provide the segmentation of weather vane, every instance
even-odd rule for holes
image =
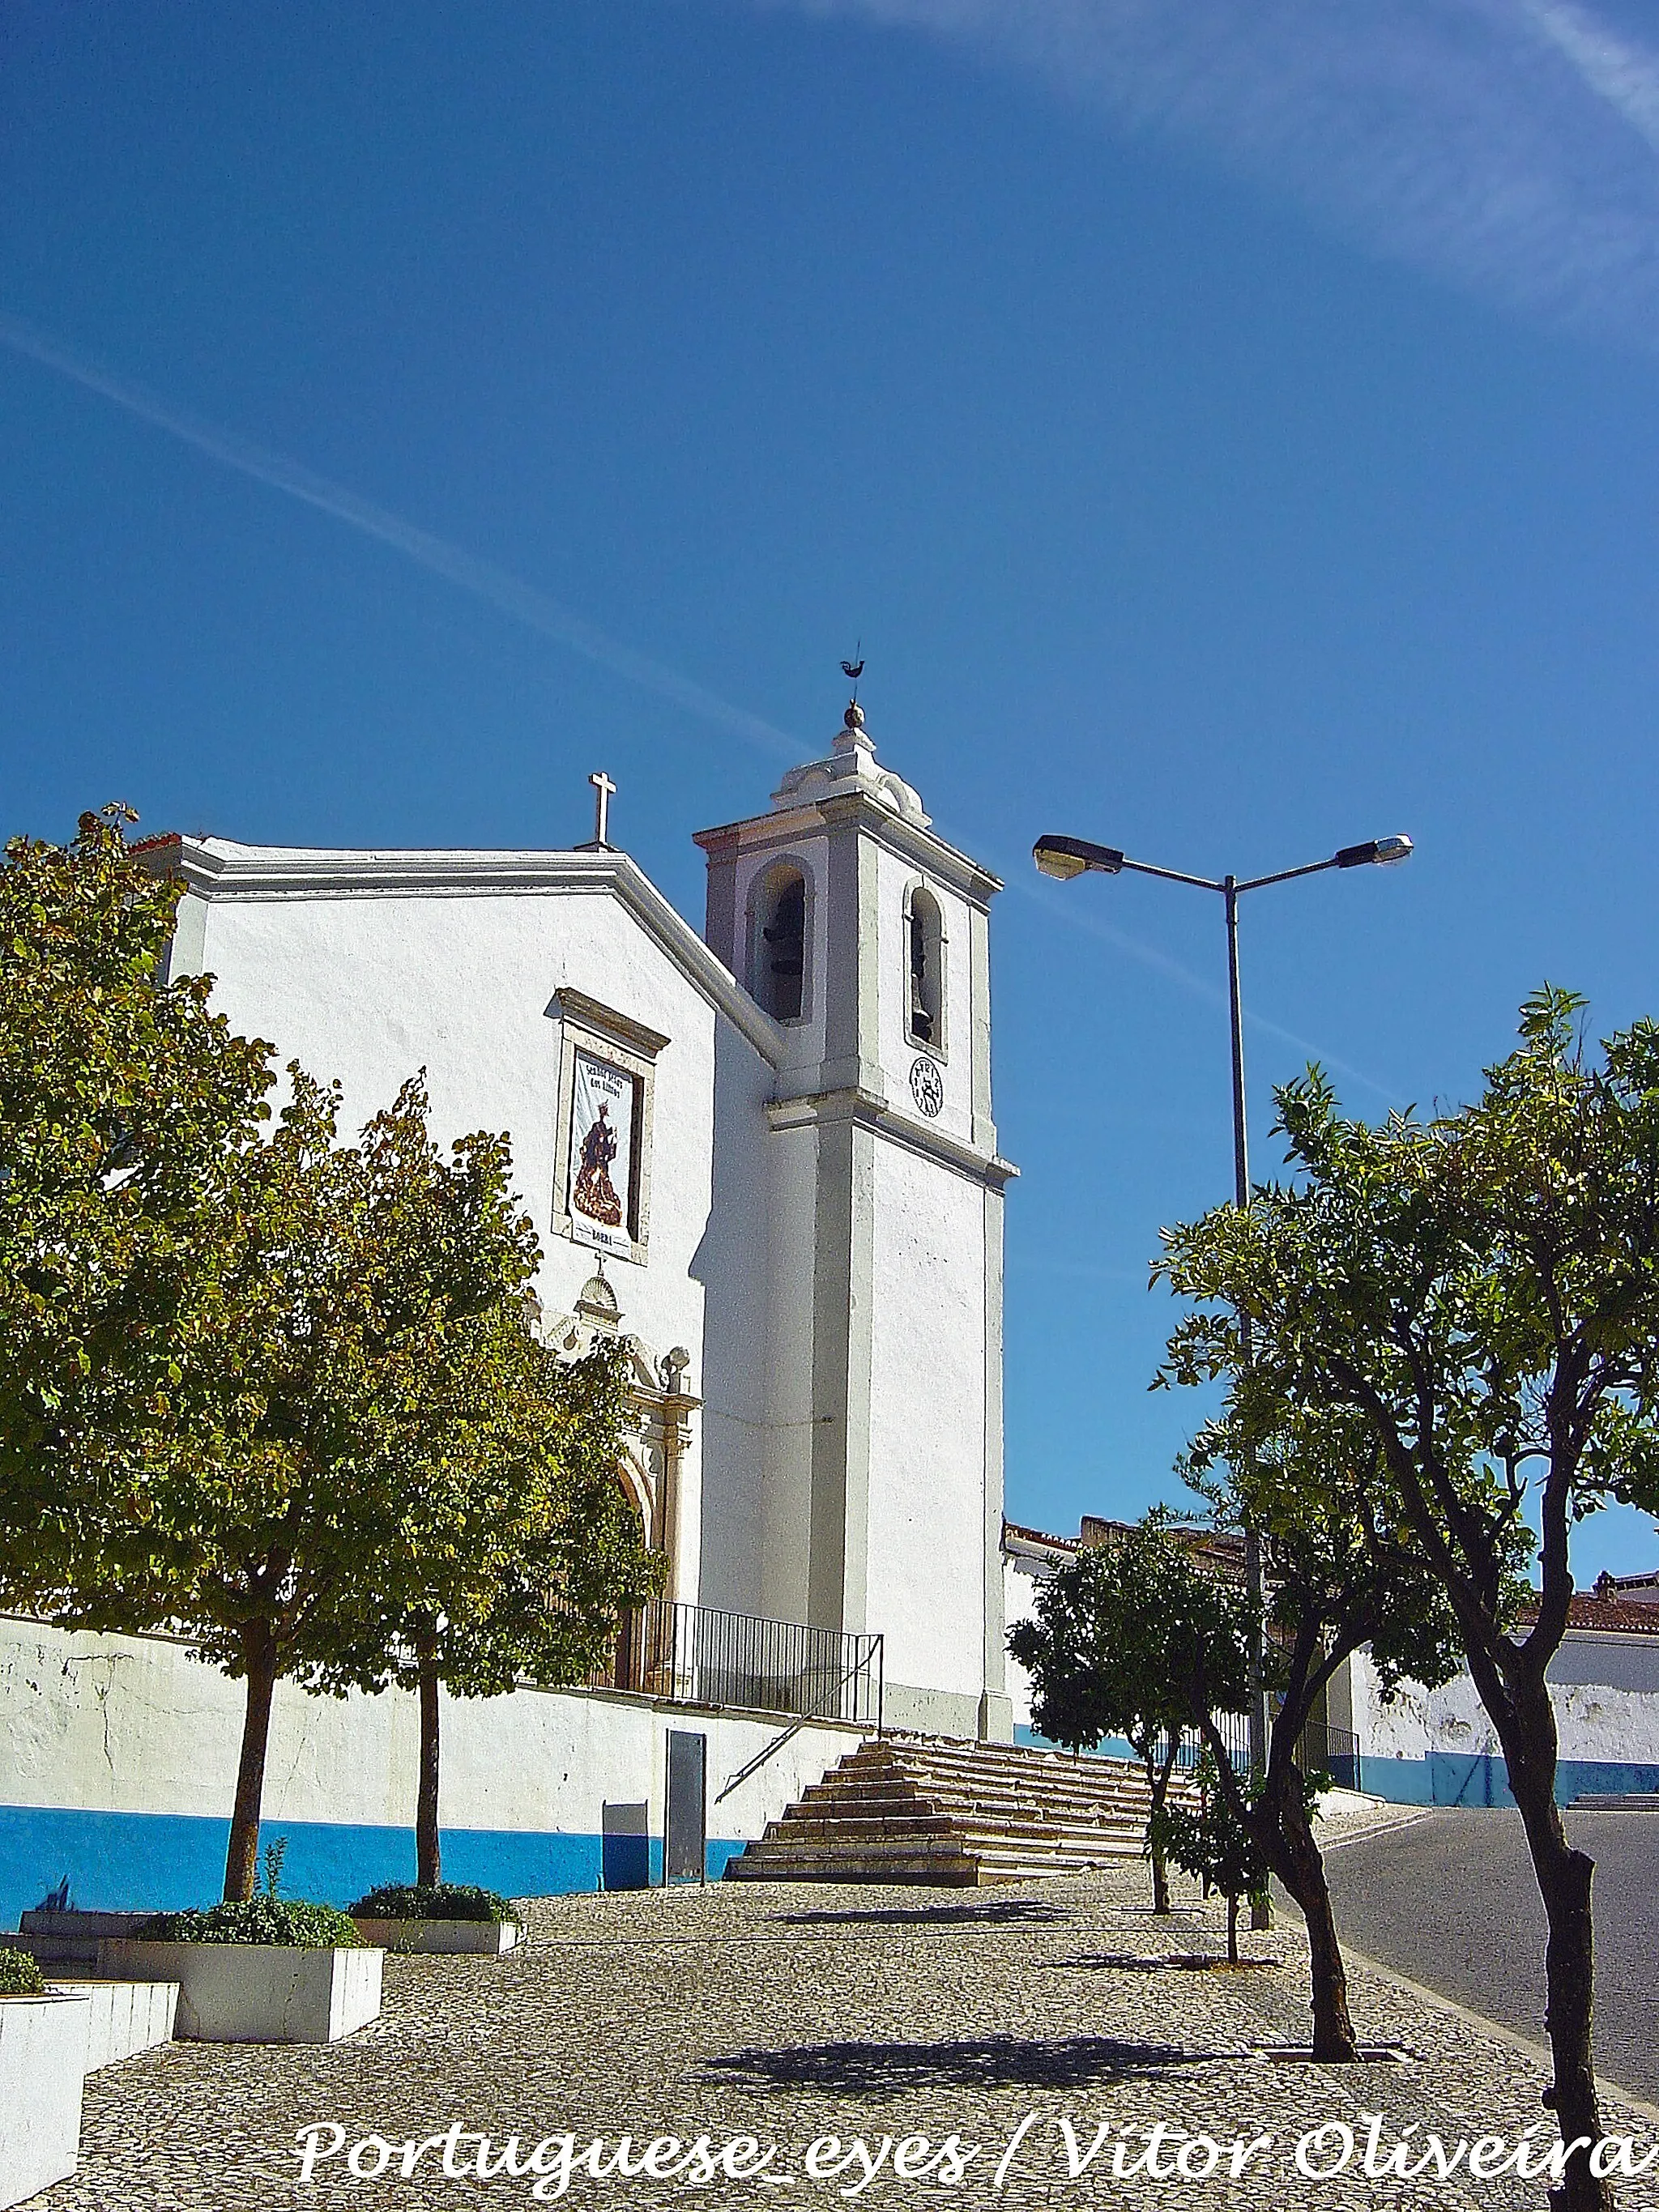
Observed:
[[[853,693],[845,713],[844,725],[847,729],[856,730],[862,727],[863,717],[858,705],[857,685],[866,665],[861,654],[861,639],[852,659],[842,659],[840,664],[842,670],[853,684]]]

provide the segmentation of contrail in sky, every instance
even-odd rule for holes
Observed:
[[[1659,153],[1659,58],[1621,39],[1570,0],[1519,0],[1522,13],[1566,58],[1590,90],[1606,100]]]
[[[276,489],[391,547],[410,561],[616,675],[775,757],[795,762],[803,747],[781,730],[606,635],[573,610],[484,558],[475,556],[284,457],[161,399],[17,319],[0,314],[0,343],[61,374],[227,467]]]
[[[1298,204],[1321,225],[1481,296],[1567,327],[1659,348],[1659,47],[1575,0],[751,0],[751,5],[927,35],[1045,79],[1061,97],[1099,109],[1131,133],[1155,133],[1183,142]]]
[[[434,535],[290,459],[160,398],[23,322],[0,313],[0,343],[59,374],[238,473],[275,489],[392,548],[416,564],[629,682],[740,738],[770,756],[797,763],[805,749],[784,732],[610,636],[556,600],[496,565]],[[1224,1003],[1218,988],[1158,949],[1010,874],[1011,889],[1039,901],[1063,924],[1102,939],[1211,1003]],[[1250,1025],[1310,1053],[1387,1099],[1396,1095],[1276,1024],[1249,1015]]]

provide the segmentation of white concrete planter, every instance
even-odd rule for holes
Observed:
[[[45,1970],[48,1985],[54,1992],[86,2000],[90,2012],[86,2071],[89,2074],[173,2039],[179,1990],[177,1982],[102,1981],[48,1970]]]
[[[337,2041],[380,2015],[383,1953],[380,1949],[313,1949],[263,1944],[166,1942],[130,1938],[100,1942],[99,1976],[131,1980],[173,1980],[180,1985],[175,2032],[180,2039],[319,2044]]]
[[[354,1923],[366,1943],[403,1953],[500,1956],[514,1948],[522,1934],[518,1923],[447,1918],[384,1919],[353,1916]]]
[[[0,1996],[0,2207],[14,2206],[76,2172],[83,2081],[87,2068],[90,2006],[83,1997],[50,1994],[41,1996]]]

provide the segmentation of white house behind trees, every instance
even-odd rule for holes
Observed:
[[[1581,1796],[1659,1791],[1659,1572],[1619,1577],[1603,1576],[1592,1591],[1576,1593],[1562,1646],[1547,1671],[1561,1742],[1557,1794],[1566,1802]],[[1432,1693],[1408,1681],[1393,1701],[1385,1701],[1367,1652],[1361,1650],[1335,1671],[1304,1744],[1304,1758],[1331,1771],[1338,1783],[1396,1802],[1483,1806],[1510,1803],[1502,1751],[1466,1669]],[[1086,1516],[1075,1539],[1007,1523],[1004,1539],[1005,1608],[1009,1623],[1031,1616],[1039,1584],[1084,1545],[1109,1540],[1127,1524]],[[1032,1723],[1029,1678],[1011,1659],[1009,1680],[1017,1741],[1045,1742]],[[1211,1536],[1205,1547],[1220,1571],[1243,1576],[1242,1551]],[[1127,1756],[1128,1746],[1108,1741],[1103,1750]]]

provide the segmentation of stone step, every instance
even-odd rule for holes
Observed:
[[[836,1771],[812,1787],[846,1789],[875,1788],[963,1790],[1000,1798],[1051,1799],[1085,1802],[1118,1798],[1144,1798],[1147,1793],[1144,1778],[1117,1775],[1094,1785],[1077,1784],[1066,1777],[1046,1778],[1027,1784],[1016,1776],[976,1775],[969,1769],[933,1765],[919,1760],[913,1765],[902,1767],[873,1760]]]
[[[1149,1792],[1141,1770],[1125,1761],[1073,1759],[1065,1754],[906,1736],[885,1736],[860,1745],[786,1811],[726,1869],[730,1879],[927,1883],[964,1886],[1079,1871],[1139,1854]],[[1191,1794],[1184,1779],[1174,1785],[1178,1797]]]
[[[937,1808],[945,1805],[1006,1808],[1038,1808],[1083,1817],[1113,1812],[1138,1812],[1147,1802],[1147,1792],[1120,1790],[1096,1794],[986,1789],[951,1779],[930,1779],[913,1784],[901,1784],[893,1779],[874,1778],[840,1778],[811,1785],[802,1801],[854,1804],[881,1802]]]
[[[908,1759],[925,1759],[938,1765],[970,1766],[977,1772],[1007,1772],[1036,1778],[1046,1773],[1141,1775],[1138,1760],[1090,1753],[1076,1757],[1066,1752],[1027,1746],[968,1744],[952,1740],[908,1736],[894,1733],[870,1741],[860,1748]]]
[[[847,1770],[880,1765],[907,1773],[963,1774],[985,1783],[1030,1789],[1060,1786],[1091,1791],[1118,1785],[1145,1789],[1146,1775],[1137,1762],[1093,1757],[1075,1761],[1065,1756],[1039,1752],[1018,1751],[1013,1759],[981,1760],[957,1752],[943,1753],[924,1746],[908,1750],[885,1737],[863,1745],[848,1757]],[[1016,1762],[1030,1760],[1029,1767]]]
[[[1060,1819],[1084,1822],[1102,1819],[1144,1817],[1146,1796],[1118,1795],[1097,1799],[1050,1799],[1039,1793],[987,1793],[943,1786],[915,1792],[874,1785],[854,1788],[820,1785],[811,1788],[799,1802],[803,1806],[872,1816],[891,1813],[970,1814],[979,1811],[1000,1818]]]
[[[907,1885],[922,1887],[976,1887],[981,1880],[978,1861],[966,1855],[954,1858],[864,1858],[846,1851],[793,1855],[781,1860],[750,1850],[727,1863],[726,1880]]]
[[[780,1820],[769,1824],[766,1840],[811,1842],[842,1836],[854,1841],[908,1836],[921,1838],[954,1834],[994,1838],[1012,1846],[1028,1842],[1039,1850],[1058,1841],[1080,1850],[1127,1840],[1139,1849],[1144,1824],[1130,1820],[1084,1823],[1042,1822],[1036,1820],[1004,1823],[981,1820],[951,1820],[939,1815],[921,1819],[823,1818],[799,1806],[789,1808]]]
[[[772,1878],[815,1878],[805,1870],[853,1863],[864,1869],[899,1868],[914,1870],[917,1879],[948,1878],[953,1870],[971,1869],[977,1863],[977,1855],[954,1843],[937,1850],[900,1843],[868,1842],[862,1844],[762,1844],[750,1848],[743,1856],[744,1872],[762,1872]]]

